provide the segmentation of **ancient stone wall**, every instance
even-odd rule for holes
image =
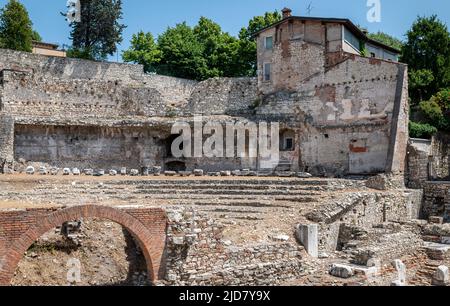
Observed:
[[[284,88],[263,97],[261,105],[257,110],[257,116],[271,118],[289,118],[301,126],[296,132],[298,136],[302,166],[307,170],[317,174],[374,173],[389,171],[402,173],[405,168],[406,145],[408,137],[407,125],[408,119],[406,66],[352,55],[345,60],[325,70],[323,64],[312,65],[321,68],[320,72],[309,74],[308,78],[296,83],[296,88]],[[294,56],[310,63],[324,54],[305,53],[307,49],[294,44],[310,45],[305,42],[291,42],[291,46],[294,50],[304,53]],[[284,60],[276,57],[277,49],[276,45],[272,59],[274,67],[283,66]],[[295,73],[286,68],[284,76]],[[304,71],[301,67],[291,68]],[[319,48],[315,44],[310,48]]]
[[[320,225],[319,236],[319,248],[323,251],[335,251],[338,245],[340,230],[342,225],[347,225],[367,229],[371,229],[374,225],[381,224],[385,222],[395,222],[406,221],[419,218],[421,209],[423,192],[420,190],[410,190],[406,191],[398,191],[377,193],[357,192],[350,194],[312,213],[307,216],[309,220]]]
[[[203,215],[196,215],[194,211],[188,210],[173,210],[168,212],[170,221],[168,229],[168,255],[165,284],[170,285],[271,285],[278,284],[282,281],[291,279],[303,272],[300,253],[301,248],[294,244],[284,243],[263,244],[243,247],[233,246],[222,238],[223,225]]]
[[[0,114],[0,173],[4,173],[11,169],[13,162],[14,158],[13,154],[14,134],[14,121],[12,117],[7,115]]]
[[[424,203],[422,213],[422,217],[426,219],[432,216],[443,217],[446,222],[450,221],[450,182],[426,182],[424,185]]]
[[[257,107],[259,99],[257,95],[256,82],[256,78],[215,78],[201,82],[195,87],[187,107],[187,113],[191,115],[221,115],[244,116],[251,115],[253,109]]]
[[[109,160],[127,159],[128,150],[120,149],[129,144],[136,149],[134,166],[138,161],[153,164],[166,162],[156,158],[166,147],[165,140],[172,124],[178,120],[189,120],[193,114],[202,114],[208,119],[218,119],[225,121],[246,120],[279,122],[292,136],[294,147],[281,153],[281,161],[295,171],[308,171],[320,175],[336,175],[403,171],[406,151],[407,123],[406,69],[403,65],[351,55],[331,65],[325,65],[327,43],[318,35],[322,27],[311,23],[299,32],[305,40],[297,39],[288,44],[275,44],[272,57],[280,65],[273,65],[279,81],[274,77],[272,94],[260,95],[266,91],[258,91],[257,80],[250,78],[221,78],[198,82],[162,76],[144,74],[141,66],[111,63],[100,63],[71,59],[55,58],[0,49],[1,89],[2,95],[1,112],[11,116],[17,127],[15,157],[34,162],[52,160],[56,163],[54,147],[67,148],[67,160],[77,160],[77,155],[93,150],[95,156],[98,149],[92,146],[88,139],[102,140],[104,148],[117,137],[123,139],[148,138],[139,142],[117,140]],[[257,162],[246,160],[228,160],[218,159],[209,161],[205,167],[212,170],[220,170],[221,161],[226,164],[225,170],[232,168],[258,168]],[[63,135],[63,126],[106,127],[101,131],[83,133],[92,128],[77,128],[75,149],[65,144],[72,134]],[[40,138],[29,135],[19,126],[39,126]],[[52,143],[56,138],[47,132],[57,130],[61,136],[57,144]],[[147,127],[148,131],[135,136],[134,128]],[[140,145],[154,146],[147,151],[138,149]],[[153,140],[155,132],[164,134],[161,139]],[[98,133],[118,136],[102,138]],[[329,24],[329,33],[338,32]],[[198,161],[187,161],[193,168]],[[121,128],[118,133],[107,128]],[[337,36],[330,43],[341,39]],[[100,162],[99,167],[109,166]]]
[[[424,185],[429,179],[430,168],[429,165],[431,150],[431,141],[422,139],[410,139],[410,142],[408,146],[408,174],[407,172],[408,187],[411,188],[418,189],[423,188]]]
[[[431,150],[432,159],[431,166],[431,178],[434,180],[450,180],[450,136],[442,133],[437,135],[433,138]]]
[[[26,125],[16,125],[14,141],[14,148],[15,160],[31,161],[51,167],[57,167],[62,168],[66,167],[84,169],[99,167],[107,170],[125,167],[138,170],[142,166],[150,167],[161,165],[165,156],[164,132],[159,130],[140,127],[121,127],[71,126],[48,126]]]

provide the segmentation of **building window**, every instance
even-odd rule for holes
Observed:
[[[285,152],[290,151],[294,151],[295,149],[295,132],[292,130],[284,130],[280,132],[280,151]]]
[[[374,58],[376,57],[376,54],[372,52],[371,53],[371,57]]]
[[[360,40],[346,27],[344,27],[344,38],[345,42],[346,42],[356,50],[359,51],[360,49]]]
[[[273,48],[273,38],[271,35],[270,37],[266,37],[265,40],[265,49],[268,50],[272,50]]]
[[[293,138],[285,138],[285,142],[284,149],[286,151],[293,151],[294,149],[294,142]]]
[[[264,81],[270,81],[271,79],[271,64],[269,63],[265,63],[264,66]]]

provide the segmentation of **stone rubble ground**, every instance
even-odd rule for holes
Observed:
[[[365,181],[308,178],[302,179],[291,177],[261,177],[229,176],[201,177],[199,169],[188,176],[181,176],[176,173],[172,176],[125,176],[125,169],[120,169],[120,176],[110,175],[96,178],[86,175],[39,176],[35,175],[9,175],[0,177],[0,208],[9,208],[74,205],[86,203],[100,203],[110,205],[143,205],[167,207],[190,207],[200,214],[204,214],[223,224],[223,243],[226,247],[245,246],[252,244],[286,243],[298,246],[295,230],[300,224],[309,224],[308,216],[318,216],[316,212],[335,211],[334,205],[355,195],[374,192],[365,188]],[[442,244],[424,243],[422,239],[433,235],[448,236],[448,225],[439,223],[422,221],[405,223],[393,222],[377,225],[370,229],[352,228],[352,239],[346,242],[340,251],[320,251],[316,259],[301,250],[302,272],[292,280],[276,282],[282,285],[328,285],[332,286],[353,285],[447,285],[448,273],[444,266],[449,266],[450,247]],[[31,265],[36,264],[37,257],[48,258],[35,252],[28,255],[25,260],[30,266],[22,283],[26,284],[34,270]],[[90,243],[91,239],[105,239],[102,234],[88,235],[82,239],[84,243]],[[189,237],[174,238],[173,243],[183,246]],[[42,262],[40,269],[46,269]],[[342,209],[346,209],[345,205],[340,204]]]

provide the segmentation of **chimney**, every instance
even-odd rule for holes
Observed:
[[[282,13],[283,19],[284,19],[288,18],[292,16],[292,10],[288,8],[284,8],[282,11]]]

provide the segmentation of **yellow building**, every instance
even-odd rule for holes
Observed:
[[[58,50],[59,45],[55,44],[47,43],[43,42],[33,41],[33,46],[32,53],[50,56],[61,57],[66,57],[66,51],[62,50]]]

